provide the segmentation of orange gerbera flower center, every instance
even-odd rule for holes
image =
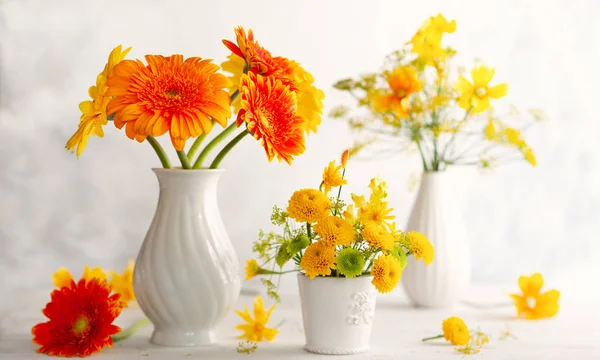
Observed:
[[[223,75],[215,72],[220,68],[209,60],[194,57],[183,60],[183,55],[173,55],[169,57],[146,55],[147,66],[140,61],[125,60],[114,67],[114,76],[108,80],[108,95],[116,96],[108,103],[107,113],[115,113],[114,122],[118,128],[126,127],[126,136],[142,141],[149,135],[159,136],[169,131],[174,148],[180,151],[184,149],[186,139],[212,131],[212,119],[224,127],[231,115],[229,94],[223,89],[230,85],[230,81]]]

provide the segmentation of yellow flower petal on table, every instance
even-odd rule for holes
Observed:
[[[262,342],[264,338],[269,341],[273,340],[278,333],[278,330],[274,328],[268,328],[267,325],[271,314],[276,306],[274,305],[267,311],[265,311],[264,304],[261,296],[257,296],[254,300],[254,319],[251,314],[250,314],[246,305],[244,305],[244,312],[236,310],[236,313],[246,322],[235,327],[236,330],[242,330],[244,333],[237,338],[242,339],[246,339],[247,341],[258,342]]]

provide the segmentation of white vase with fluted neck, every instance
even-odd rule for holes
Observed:
[[[166,346],[201,346],[213,344],[217,341],[215,327],[233,308],[240,291],[239,265],[236,253],[224,226],[217,203],[217,184],[223,170],[217,169],[213,170],[153,169],[158,179],[160,190],[155,214],[136,261],[133,277],[134,292],[141,309],[154,325],[154,331],[150,340],[154,344]]]
[[[406,226],[406,231],[415,231],[420,232],[427,236],[434,248],[434,260],[429,266],[411,256],[402,276],[403,287],[411,303],[416,306],[438,308],[448,308],[454,306],[464,295],[470,283],[471,269],[470,249],[465,225],[450,179],[445,171],[439,172],[425,172],[422,177],[420,187]]]

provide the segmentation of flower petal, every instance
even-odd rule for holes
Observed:
[[[504,83],[492,87],[488,89],[488,94],[491,98],[496,99],[502,98],[503,97],[507,94],[508,88],[508,84]]]

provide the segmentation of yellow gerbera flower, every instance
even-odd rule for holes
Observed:
[[[317,276],[326,276],[331,274],[331,269],[335,269],[335,256],[336,254],[335,247],[326,245],[323,241],[317,241],[306,248],[305,252],[300,263],[300,267],[305,271],[305,275],[313,279]]]
[[[444,338],[448,341],[453,345],[468,345],[470,338],[470,333],[468,328],[464,321],[460,318],[454,316],[447,319],[442,322],[442,329],[444,334]]]
[[[504,97],[509,89],[506,83],[500,84],[490,87],[489,84],[495,74],[495,69],[482,65],[478,65],[472,69],[471,73],[473,84],[461,75],[456,85],[456,89],[461,93],[457,100],[460,107],[466,110],[469,110],[474,113],[480,113],[486,110],[490,107],[490,99],[498,99]]]
[[[111,279],[110,284],[114,292],[120,294],[120,300],[126,303],[136,300],[133,287],[133,274],[135,263],[133,260],[130,260],[127,267],[121,275],[117,272],[111,272]]]
[[[244,312],[236,310],[236,313],[246,322],[236,326],[235,330],[242,330],[244,333],[237,338],[240,339],[245,339],[252,342],[262,342],[264,338],[269,341],[273,340],[275,336],[279,333],[277,329],[273,328],[268,328],[267,325],[271,314],[276,306],[274,305],[267,311],[265,311],[264,305],[262,297],[258,296],[254,298],[254,319],[250,314],[246,305],[244,305]]]
[[[323,177],[324,193],[328,194],[332,187],[338,187],[347,184],[347,180],[343,178],[342,171],[342,165],[335,166],[335,161],[331,161],[328,165],[323,172]]]
[[[371,274],[373,277],[372,283],[380,293],[387,293],[393,290],[400,280],[402,272],[400,262],[391,255],[382,255],[375,260],[371,270]]]
[[[326,216],[327,216],[330,211],[330,202],[328,197],[322,192],[316,189],[302,189],[294,192],[288,203],[287,211],[292,218],[299,222],[306,222],[313,223]]]
[[[316,133],[319,125],[321,124],[321,117],[323,110],[323,101],[325,97],[324,92],[313,85],[314,81],[313,75],[305,70],[296,61],[290,61],[290,67],[292,70],[292,76],[297,89],[297,115],[306,119],[306,132],[307,134],[311,132]]]
[[[113,73],[114,66],[123,60],[131,48],[127,48],[123,52],[121,44],[112,50],[108,57],[108,61],[103,70],[96,78],[96,85],[89,88],[89,95],[92,100],[87,100],[80,103],[79,108],[82,113],[78,129],[72,137],[67,141],[66,148],[71,151],[75,151],[78,158],[84,150],[87,144],[90,135],[94,135],[100,137],[104,136],[103,126],[108,123],[106,110],[110,97],[106,97],[107,87],[107,80]]]
[[[66,287],[70,287],[74,279],[72,275],[66,267],[62,267],[53,274],[52,279],[55,286],[59,288]],[[87,264],[84,268],[83,277],[86,281],[90,281],[92,278],[96,278],[100,280],[106,280],[107,278],[105,271],[102,268],[98,267],[91,269]]]
[[[517,312],[517,316],[529,320],[533,320],[551,317],[557,314],[559,307],[558,301],[560,296],[560,291],[553,289],[541,294],[541,289],[544,283],[543,277],[540,273],[536,273],[530,276],[520,276],[518,281],[522,294],[512,294],[510,295],[514,302]]]
[[[423,259],[424,263],[427,265],[431,264],[434,258],[434,249],[432,245],[425,235],[421,233],[412,231],[407,233],[406,239],[409,244],[411,248],[411,252],[415,255],[416,260]]]
[[[320,241],[329,246],[344,245],[350,245],[354,239],[354,229],[351,223],[343,218],[336,216],[328,216],[321,219],[314,227],[315,232],[320,236]]]

